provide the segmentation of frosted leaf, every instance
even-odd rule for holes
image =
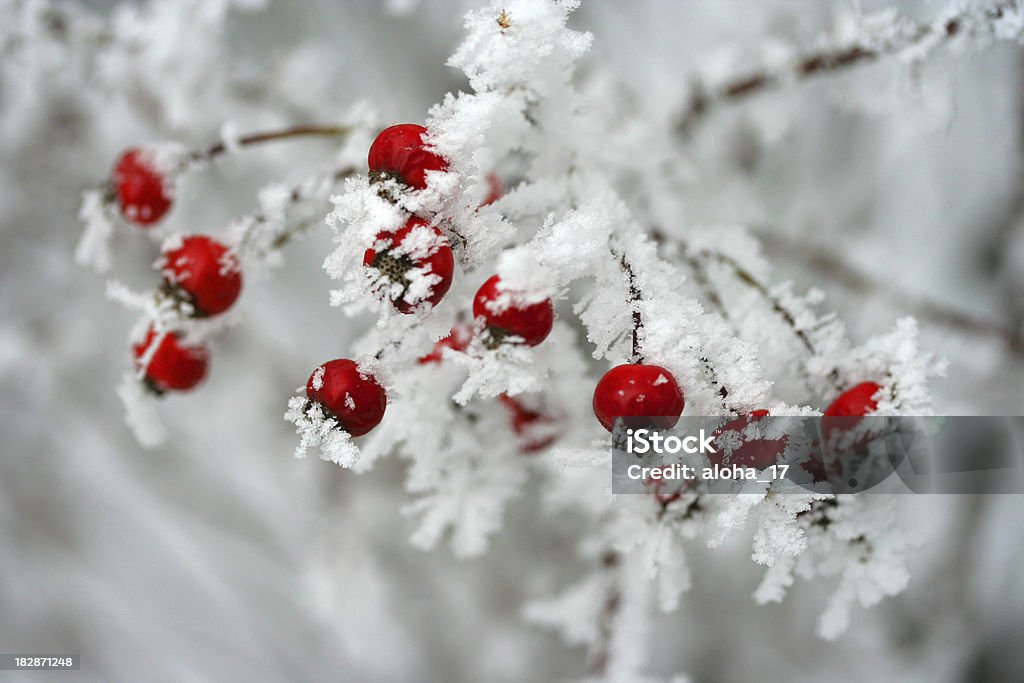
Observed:
[[[573,63],[588,50],[592,41],[592,35],[569,30],[565,26],[569,13],[578,7],[579,0],[510,0],[494,3],[489,8],[468,13],[465,24],[468,35],[447,64],[465,71],[474,90],[510,89],[518,85],[529,85],[536,88],[540,84],[557,83],[564,80]]]
[[[82,202],[78,216],[85,226],[75,249],[75,262],[100,274],[108,272],[112,265],[110,242],[113,232],[113,225],[110,213],[110,207],[104,196],[104,192],[97,190],[83,192]]]
[[[728,535],[743,527],[750,515],[752,509],[760,504],[764,500],[765,492],[758,493],[739,493],[729,496],[726,506],[718,515],[716,521],[719,528],[716,532],[708,541],[708,546],[713,548],[721,546]]]
[[[556,630],[569,645],[586,645],[596,641],[601,610],[605,599],[606,582],[600,574],[594,573],[579,582],[565,589],[556,597],[529,602],[523,609],[523,616],[528,621]]]
[[[502,393],[516,394],[541,391],[547,374],[546,369],[536,364],[534,355],[529,348],[512,344],[503,344],[493,350],[478,349],[478,355],[463,354],[454,360],[469,371],[468,377],[453,398],[458,404],[465,405],[475,396],[483,398],[493,398]]]
[[[117,393],[125,407],[125,422],[130,428],[140,445],[146,448],[154,448],[163,444],[166,440],[168,435],[156,407],[157,398],[133,373],[127,372],[118,387]],[[153,343],[154,348],[158,345]]]
[[[537,256],[532,249],[523,247],[506,250],[498,259],[497,272],[500,278],[497,297],[487,303],[487,309],[494,313],[500,313],[514,306],[524,306],[542,302],[552,297],[555,292],[555,272],[540,264]]]
[[[425,549],[433,549],[444,533],[450,533],[452,550],[457,557],[464,558],[478,556],[486,550],[489,536],[499,530],[506,501],[518,494],[526,476],[521,459],[511,458],[499,453],[503,457],[487,458],[488,454],[466,453],[449,458],[443,470],[444,476],[433,483],[431,493],[404,507],[403,513],[420,516],[420,524],[411,538],[413,545]]]
[[[295,451],[295,458],[304,458],[310,448],[318,448],[321,459],[350,469],[359,462],[359,449],[353,442],[350,434],[339,427],[337,421],[326,413],[319,404],[302,396],[295,396],[289,399],[288,408],[284,416],[286,420],[293,423],[300,441]]]
[[[677,533],[670,525],[663,524],[658,526],[649,536],[642,551],[647,571],[648,578],[656,579],[659,608],[664,612],[674,611],[678,606],[680,595],[691,588],[691,579],[684,549]]]

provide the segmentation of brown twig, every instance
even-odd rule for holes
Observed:
[[[971,13],[978,10],[966,9],[943,22],[918,25],[901,36],[878,46],[859,44],[825,49],[797,57],[785,70],[771,71],[766,68],[753,69],[727,80],[709,93],[698,83],[693,86],[690,99],[675,126],[682,137],[689,136],[696,124],[714,108],[720,105],[740,102],[754,95],[780,86],[789,81],[802,81],[850,69],[856,66],[874,62],[882,58],[930,41],[942,42],[947,41],[962,33]],[[981,16],[990,21],[999,20],[1014,3],[1007,1],[981,12]]]
[[[1024,344],[1019,333],[1001,322],[980,317],[954,308],[942,303],[925,300],[897,289],[887,283],[881,283],[871,276],[852,266],[823,248],[811,246],[764,229],[755,229],[766,252],[778,258],[795,258],[805,266],[854,293],[865,295],[878,294],[887,298],[897,307],[933,324],[981,336],[1001,339],[1006,345],[1009,352],[1018,356],[1024,356]]]
[[[208,161],[223,154],[234,146],[246,147],[264,143],[304,137],[338,137],[346,135],[350,132],[350,128],[345,126],[327,125],[301,125],[278,130],[254,133],[239,137],[232,145],[222,140],[204,149],[191,152],[186,157],[189,162],[199,162]]]

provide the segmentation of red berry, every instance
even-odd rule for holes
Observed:
[[[160,220],[170,208],[172,203],[167,179],[153,164],[144,150],[137,148],[128,149],[118,160],[113,171],[112,182],[122,215],[126,220],[141,226],[149,226]]]
[[[209,362],[209,350],[203,345],[183,345],[178,335],[172,332],[165,333],[157,348],[150,354],[150,347],[157,336],[155,329],[150,327],[143,343],[133,345],[133,349],[137,367],[141,365],[146,355],[150,357],[145,373],[146,380],[156,391],[183,391],[191,389],[200,383],[207,374]]]
[[[821,424],[823,455],[826,462],[830,462],[833,469],[838,468],[855,455],[857,450],[873,438],[869,431],[855,437],[855,443],[846,443],[843,448],[838,448],[838,444],[846,439],[843,435],[858,428],[862,417],[877,410],[877,402],[874,397],[882,388],[875,382],[863,382],[843,392],[825,409]]]
[[[551,445],[557,440],[557,436],[544,429],[544,425],[549,425],[555,422],[554,418],[538,410],[532,409],[518,399],[503,393],[498,396],[499,400],[509,412],[513,432],[522,439],[521,451],[526,454],[536,453]]]
[[[783,454],[787,446],[788,440],[785,436],[778,439],[771,439],[759,438],[745,441],[725,457],[723,451],[720,447],[718,454],[711,455],[712,462],[728,465],[737,465],[741,467],[752,467],[759,470],[776,464],[779,456]],[[752,410],[749,415],[743,415],[727,423],[715,431],[716,438],[721,436],[728,432],[738,432],[742,434],[749,424],[769,415],[769,411],[762,409]]]
[[[848,416],[846,417],[863,416],[877,409],[877,402],[873,397],[882,388],[874,382],[864,382],[849,389],[840,394],[824,412],[825,416],[831,417]]]
[[[526,346],[535,346],[543,342],[552,329],[554,317],[554,308],[550,299],[530,304],[518,304],[513,301],[510,293],[504,291],[500,278],[496,274],[486,281],[477,292],[473,304],[473,313],[476,318],[483,318],[492,339],[499,342],[508,337],[519,337]]]
[[[684,409],[684,396],[673,375],[666,369],[655,365],[635,364],[625,364],[613,368],[605,373],[595,388],[593,399],[593,409],[600,423],[609,431],[613,431],[616,417],[666,417],[670,419],[654,421],[657,427],[666,428],[673,427]]]
[[[323,364],[314,371],[307,382],[306,393],[308,398],[318,403],[337,420],[339,426],[353,436],[362,436],[370,431],[382,421],[387,403],[386,391],[371,376],[361,373],[354,361],[346,359],[336,359]]]
[[[376,236],[374,246],[364,252],[364,265],[377,269],[386,281],[387,294],[397,309],[404,314],[412,313],[424,301],[435,307],[451,287],[454,268],[454,257],[447,238],[437,227],[430,227],[422,218],[412,217],[398,232],[382,231]],[[410,277],[412,270],[423,270],[416,275],[429,274],[441,278],[430,286],[426,297],[417,287],[410,292],[413,281]],[[390,285],[399,284],[402,289],[396,294],[390,290]],[[411,301],[406,298],[411,293],[416,299]]]
[[[449,165],[444,158],[425,149],[422,137],[428,131],[423,126],[412,124],[398,124],[385,129],[377,136],[370,148],[368,155],[368,165],[371,172],[383,173],[393,177],[415,189],[422,189],[426,187],[426,171],[445,171]]]
[[[162,261],[162,273],[167,283],[176,287],[190,298],[197,312],[204,316],[216,315],[227,310],[239,296],[242,286],[242,275],[237,257],[223,244],[207,236],[193,235],[184,238],[179,246],[165,252]]]
[[[468,347],[472,337],[472,329],[469,325],[463,324],[458,324],[453,327],[448,335],[436,342],[431,352],[418,360],[418,364],[440,363],[443,359],[443,348],[449,348],[455,351],[462,352]]]

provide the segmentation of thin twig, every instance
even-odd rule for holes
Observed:
[[[758,292],[770,305],[773,311],[782,319],[811,355],[817,355],[817,350],[804,329],[799,327],[794,316],[777,296],[772,293],[770,289],[732,257],[720,252],[704,249],[699,252],[698,256],[713,260],[728,267],[741,282]]]
[[[961,34],[972,15],[980,12],[976,9],[967,8],[943,22],[920,24],[879,46],[860,44],[825,49],[799,56],[784,69],[775,72],[765,68],[753,69],[729,79],[709,93],[697,83],[693,87],[689,102],[677,121],[677,131],[684,137],[688,136],[698,122],[717,106],[740,102],[754,95],[780,86],[789,81],[803,81],[874,62],[880,59],[920,45],[945,42]],[[1009,0],[993,7],[981,11],[979,16],[988,21],[997,21],[1017,2]]]
[[[300,125],[274,131],[267,131],[249,134],[239,138],[231,144],[222,140],[202,150],[196,150],[188,154],[186,158],[191,162],[199,162],[208,161],[227,152],[234,147],[245,147],[270,142],[303,137],[340,137],[348,134],[351,129],[345,126],[329,125]]]
[[[767,253],[777,258],[793,258],[820,275],[827,278],[854,293],[865,295],[876,294],[886,297],[897,307],[933,324],[986,337],[994,337],[1003,341],[1011,354],[1024,357],[1024,346],[1020,333],[998,321],[984,318],[962,311],[939,302],[925,300],[897,289],[888,283],[882,283],[821,247],[809,246],[802,242],[762,229],[754,229]]]
[[[608,588],[599,621],[597,638],[592,652],[590,669],[592,674],[602,678],[607,672],[611,657],[611,651],[615,625],[621,607],[622,597],[620,585],[621,557],[616,551],[609,550],[602,557],[601,562],[608,579]]]

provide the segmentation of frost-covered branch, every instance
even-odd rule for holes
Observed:
[[[935,325],[973,335],[997,339],[1003,342],[1010,353],[1017,356],[1024,356],[1023,330],[1015,329],[1013,321],[1005,323],[970,313],[952,306],[920,297],[905,291],[887,281],[883,282],[849,263],[825,248],[809,244],[802,240],[795,240],[768,230],[756,229],[766,252],[779,260],[794,259],[818,276],[833,282],[856,295],[876,296],[889,301],[893,307]]]
[[[955,4],[932,22],[920,24],[902,18],[893,9],[860,18],[836,29],[837,36],[825,39],[828,47],[799,55],[779,65],[751,68],[739,74],[722,77],[710,85],[695,79],[690,87],[688,102],[676,122],[677,133],[685,137],[691,135],[698,124],[717,107],[742,102],[760,93],[792,83],[816,79],[888,58],[921,61],[940,47],[957,39],[972,38],[985,45],[997,40],[1020,40],[1024,24],[1024,7],[1020,0],[1005,0],[997,3]]]
[[[350,133],[351,129],[347,126],[327,125],[299,125],[278,130],[266,131],[236,136],[231,134],[230,128],[224,139],[202,149],[189,152],[186,156],[189,163],[206,162],[231,151],[266,143],[306,137],[342,137]]]

